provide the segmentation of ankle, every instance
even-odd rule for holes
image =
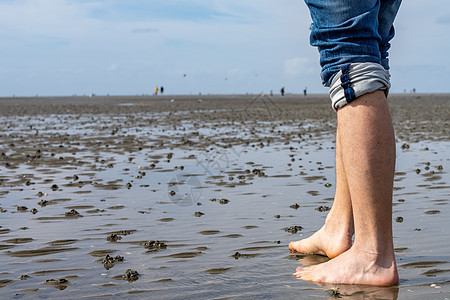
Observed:
[[[353,237],[354,231],[353,219],[349,217],[342,217],[342,215],[338,215],[338,216],[332,212],[330,212],[326,219],[323,229],[328,233],[339,236],[344,236],[349,238],[350,239]]]
[[[393,264],[395,265],[395,254],[393,249],[393,245],[387,244],[376,245],[372,245],[368,243],[360,243],[355,240],[355,242],[352,247],[354,251],[356,251],[360,257],[362,257],[367,261],[374,264],[379,265]],[[385,266],[388,267],[390,266]]]

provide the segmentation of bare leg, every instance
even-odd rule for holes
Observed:
[[[354,232],[353,215],[350,194],[347,179],[344,168],[341,147],[339,129],[336,134],[336,191],[333,205],[322,228],[310,237],[302,240],[289,243],[289,249],[302,253],[311,253],[325,255],[332,259],[348,250],[352,244],[352,237]]]
[[[338,111],[338,127],[342,152],[342,157],[350,193],[355,230],[355,238],[353,246],[346,252],[325,263],[305,268],[299,267],[294,275],[304,280],[318,282],[350,284],[363,284],[385,286],[398,284],[398,274],[394,255],[392,229],[392,197],[395,161],[395,142],[393,129],[386,98],[382,91],[377,91],[363,96]]]

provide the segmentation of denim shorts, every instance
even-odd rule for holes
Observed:
[[[323,85],[330,87],[330,94],[332,105],[335,110],[354,100],[361,95],[382,89],[387,93],[390,87],[388,52],[391,40],[395,33],[393,24],[402,0],[305,0],[310,12],[312,20],[310,40],[311,45],[317,47],[320,54],[321,74]]]

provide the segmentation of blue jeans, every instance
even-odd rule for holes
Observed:
[[[389,72],[388,51],[390,47],[390,41],[394,36],[393,22],[400,6],[402,0],[305,0],[310,12],[312,19],[310,42],[312,46],[317,46],[320,54],[320,62],[322,69],[321,75],[324,86],[330,86],[330,93],[333,103],[333,108],[337,109],[352,101],[361,95],[379,89],[383,89],[387,92],[390,87],[389,78]]]

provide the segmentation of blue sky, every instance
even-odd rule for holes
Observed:
[[[327,93],[321,85],[317,50],[309,45],[310,16],[303,0],[126,0],[0,0],[0,96],[10,96],[107,94],[131,95],[152,93],[155,86],[163,85],[167,94],[247,93],[278,92],[281,86],[285,86],[287,92],[301,93],[306,86],[311,93]],[[450,92],[449,76],[450,62],[448,55],[450,48],[450,0],[404,0],[395,24],[398,35],[393,40],[390,55],[393,92],[401,93],[416,88],[417,92],[432,93]]]

